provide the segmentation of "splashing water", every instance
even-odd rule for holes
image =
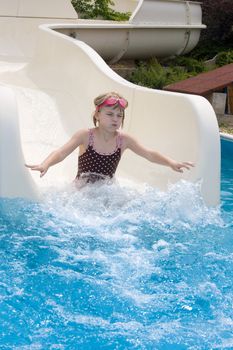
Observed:
[[[126,183],[91,185],[77,192],[71,187],[46,193],[41,203],[33,203],[20,199],[16,200],[2,199],[0,203],[1,215],[0,221],[2,262],[0,285],[1,321],[0,326],[1,338],[0,343],[1,349],[159,349],[228,349],[233,347],[233,301],[232,274],[233,262],[232,243],[233,225],[230,211],[222,208],[206,208],[200,193],[200,185],[182,181],[170,186],[168,192],[162,192],[147,186],[136,187]],[[224,200],[229,197],[229,188],[224,194]]]

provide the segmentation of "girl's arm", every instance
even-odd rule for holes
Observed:
[[[167,157],[160,153],[150,149],[148,149],[142,145],[135,139],[132,137],[128,135],[124,134],[124,147],[125,149],[129,149],[138,155],[148,160],[148,161],[170,167],[171,168],[175,171],[183,173],[183,168],[190,170],[189,169],[195,165],[191,162],[178,162],[168,157]]]
[[[68,142],[58,149],[52,152],[41,164],[35,165],[30,165],[26,164],[24,165],[32,170],[35,170],[40,172],[40,177],[44,176],[47,171],[48,171],[49,167],[58,163],[65,159],[68,155],[72,153],[76,148],[82,144],[84,144],[87,137],[87,130],[81,130],[74,134]]]

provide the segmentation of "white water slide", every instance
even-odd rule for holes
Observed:
[[[220,163],[219,133],[215,113],[207,100],[199,96],[174,93],[144,88],[130,83],[115,73],[106,62],[115,62],[121,58],[141,58],[153,56],[169,56],[188,52],[196,45],[202,28],[200,3],[190,1],[168,0],[146,0],[138,2],[134,0],[115,0],[116,9],[125,11],[129,10],[133,12],[129,22],[124,23],[78,20],[75,12],[68,0],[0,0],[0,197],[14,197],[37,198],[40,189],[51,184],[55,186],[62,182],[70,183],[75,177],[77,169],[77,151],[61,163],[51,168],[44,178],[24,167],[24,163],[38,163],[53,150],[63,144],[78,129],[92,126],[93,99],[102,92],[111,91],[118,91],[128,99],[130,105],[127,109],[124,130],[132,134],[144,144],[178,160],[189,160],[195,163],[195,168],[182,174],[174,172],[168,168],[153,164],[127,151],[120,164],[117,176],[129,179],[135,182],[144,182],[166,191],[168,184],[184,179],[192,182],[201,181],[202,194],[207,205],[215,205],[219,203]]]

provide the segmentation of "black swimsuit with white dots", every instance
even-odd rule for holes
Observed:
[[[116,142],[116,148],[114,152],[109,154],[98,153],[94,148],[94,144],[93,129],[89,129],[89,141],[88,146],[86,150],[83,154],[79,156],[78,161],[78,168],[77,179],[83,179],[89,183],[93,183],[99,180],[102,180],[113,177],[116,171],[119,162],[121,158],[121,147],[122,139],[120,134],[117,135]]]

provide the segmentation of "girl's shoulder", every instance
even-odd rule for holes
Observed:
[[[88,137],[89,133],[90,133],[90,129],[80,129],[74,133],[73,137],[75,137],[80,138],[80,137],[84,138]]]
[[[129,134],[124,132],[120,132],[119,134],[122,139],[122,141],[127,142],[132,141],[130,140],[135,139]]]
[[[128,148],[134,138],[129,134],[124,132],[120,132],[119,134],[121,139],[122,150],[124,150]]]
[[[79,144],[83,144],[84,145],[88,144],[89,137],[90,131],[90,129],[79,129],[79,130],[75,132],[73,136],[72,135],[73,140]]]

